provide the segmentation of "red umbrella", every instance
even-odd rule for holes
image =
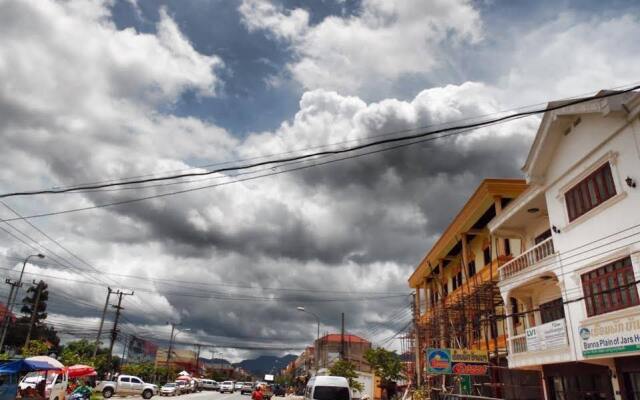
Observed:
[[[77,364],[67,368],[69,378],[75,378],[89,376],[96,376],[97,374],[94,368],[90,366]]]

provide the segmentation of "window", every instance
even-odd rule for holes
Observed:
[[[350,398],[349,388],[345,387],[327,386],[316,386],[313,395],[313,399],[320,400],[349,400]]]
[[[452,276],[454,277],[451,277],[452,290],[456,290],[458,286],[457,283],[457,281],[456,276]]]
[[[142,384],[142,381],[140,379],[136,378],[131,378],[131,382],[134,383],[138,384]]]
[[[120,382],[124,382],[128,383],[130,382],[130,378],[128,377],[121,377]]]
[[[510,245],[510,241],[509,239],[505,239],[504,241],[504,245],[505,255],[512,255]]]
[[[565,193],[565,199],[569,216],[569,221],[572,221],[596,207],[610,198],[616,195],[616,191],[612,175],[610,164],[607,162],[595,171]]]
[[[586,273],[581,276],[587,311],[588,316],[593,316],[633,306],[640,304],[636,287],[633,269],[630,256],[619,260]]]
[[[534,240],[535,244],[536,245],[544,241],[552,236],[551,230],[549,229],[544,232],[536,237],[535,238]]]
[[[458,287],[462,286],[462,282],[463,282],[462,278],[463,276],[462,271],[459,271],[457,275],[457,285]]]
[[[550,302],[544,303],[539,306],[541,318],[543,324],[561,319],[563,319],[565,315],[564,312],[564,307],[563,302],[561,297]]]
[[[476,273],[476,270],[475,261],[471,261],[468,266],[468,275],[469,277],[473,277]]]
[[[489,265],[491,262],[491,250],[489,246],[487,246],[483,251],[484,266],[485,265]]]
[[[515,314],[512,316],[514,325],[518,325],[520,323],[520,319],[518,315],[514,315],[519,313],[518,308],[518,302],[516,298],[510,298],[510,302],[511,314]]]

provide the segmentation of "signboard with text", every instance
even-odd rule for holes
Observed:
[[[586,357],[591,357],[615,353],[619,353],[640,351],[640,318],[636,317],[631,317],[627,318],[622,318],[591,324],[586,324],[578,328],[582,344],[582,354]]]
[[[158,347],[155,343],[133,336],[132,336],[129,342],[127,352],[127,358],[129,362],[136,363],[153,362],[156,358]]]
[[[547,323],[526,329],[525,334],[527,347],[527,351],[541,351],[555,349],[565,347],[568,345],[565,320],[563,319],[558,320]]]
[[[488,356],[486,352],[474,350],[464,349],[431,348],[426,351],[427,373],[432,374],[478,375],[483,375],[487,373],[488,363]]]

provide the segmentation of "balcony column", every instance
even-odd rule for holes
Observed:
[[[498,257],[506,255],[505,254],[504,239],[496,237],[496,252]],[[494,205],[496,216],[500,215],[502,212],[502,200],[501,196],[494,196]]]
[[[513,318],[509,316],[506,320],[506,328],[507,332],[506,332],[508,340],[508,348],[509,354],[513,354],[512,342],[511,341],[514,335],[514,331]],[[509,306],[510,304],[510,298],[508,294],[503,295],[503,304],[505,304],[506,314],[511,314],[511,310]]]

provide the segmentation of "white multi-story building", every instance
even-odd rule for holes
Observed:
[[[491,234],[496,237],[520,239],[521,247],[512,253],[519,255],[500,267],[499,288],[510,315],[506,321],[510,368],[536,369],[542,372],[546,398],[556,400],[587,399],[640,399],[640,300],[636,283],[640,277],[640,93],[632,92],[573,105],[545,113],[523,169],[529,187],[488,224]],[[550,103],[550,108],[562,102]]]

